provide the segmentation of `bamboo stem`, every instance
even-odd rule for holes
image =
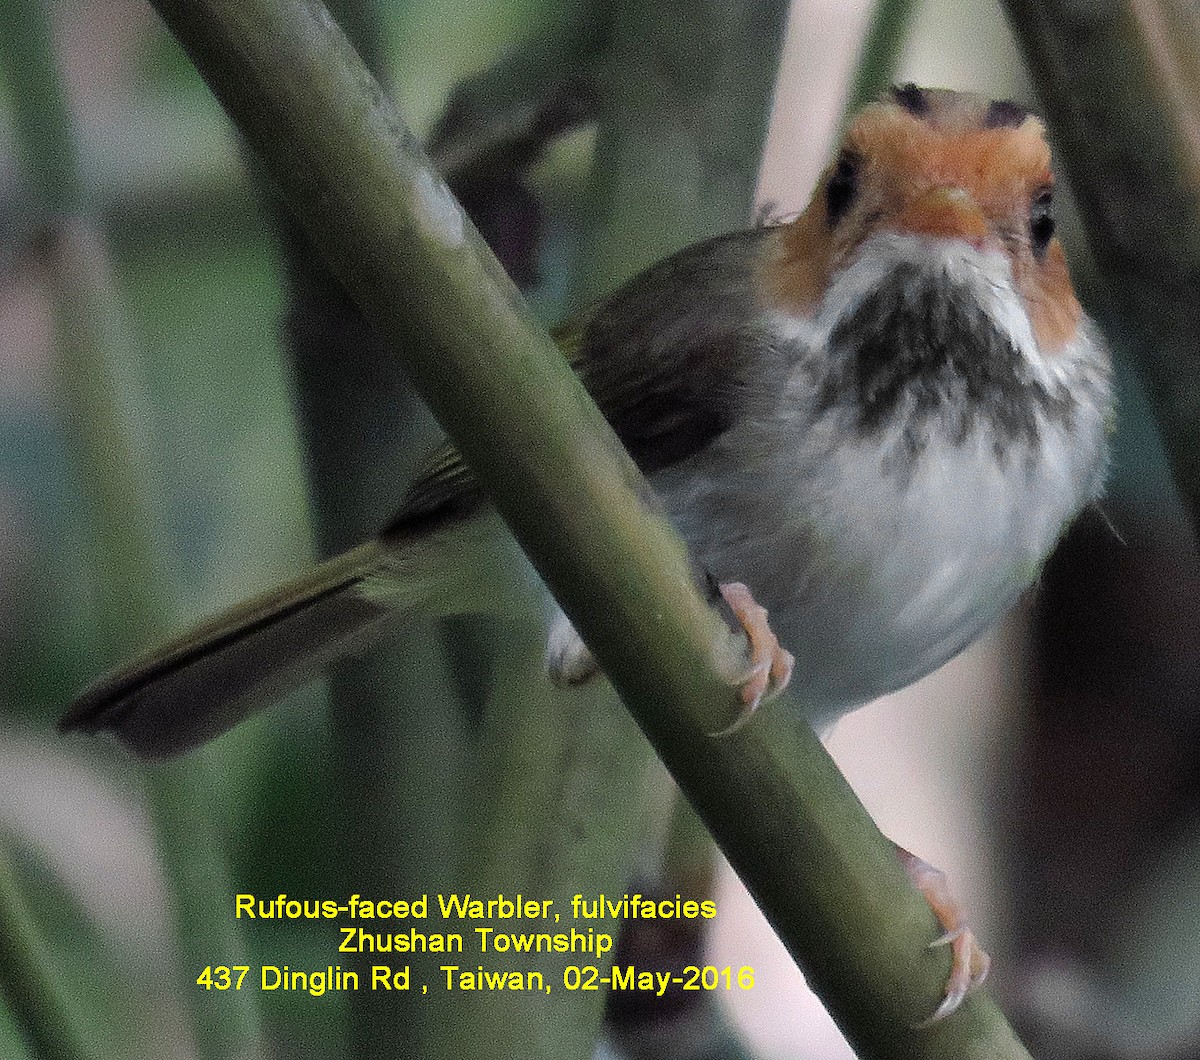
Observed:
[[[44,943],[28,909],[6,850],[0,847],[0,991],[37,1060],[91,1060],[95,1055],[78,1028],[74,1010],[66,1002],[63,988],[45,955]]]

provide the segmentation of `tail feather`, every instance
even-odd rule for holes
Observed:
[[[396,525],[381,537],[322,564],[309,574],[228,609],[173,640],[129,662],[82,691],[58,725],[61,732],[111,730],[135,753],[146,758],[166,758],[185,752],[226,731],[275,697],[307,681],[336,659],[364,651],[414,618],[507,609],[527,592],[527,574],[497,516],[487,511],[415,526]]]
[[[58,725],[60,732],[113,730],[135,753],[148,758],[165,758],[184,752],[228,730],[255,710],[257,705],[298,686],[335,659],[370,646],[397,624],[404,611],[385,594],[364,591],[373,578],[386,575],[386,555],[379,542],[371,542],[321,565],[307,575],[236,606],[98,680],[79,695]]]

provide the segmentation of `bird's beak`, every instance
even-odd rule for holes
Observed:
[[[959,239],[982,251],[990,235],[990,231],[986,218],[972,196],[964,188],[940,186],[926,190],[907,203],[890,220],[888,226],[898,233],[918,235],[929,238]]]

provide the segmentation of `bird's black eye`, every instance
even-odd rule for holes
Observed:
[[[843,152],[840,156],[827,184],[826,191],[827,218],[830,225],[835,225],[849,210],[857,194],[860,163],[859,157],[851,152]]]
[[[1052,191],[1048,188],[1044,188],[1037,194],[1032,203],[1030,217],[1030,232],[1031,246],[1034,256],[1039,259],[1043,257],[1054,234],[1056,225],[1052,207]]]

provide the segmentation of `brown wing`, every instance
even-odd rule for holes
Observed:
[[[702,449],[729,427],[746,384],[747,369],[767,351],[767,344],[754,335],[753,272],[767,229],[760,228],[714,238],[688,248],[647,269],[601,305],[557,327],[551,334],[644,474],[660,470]],[[389,528],[475,506],[482,500],[476,482],[451,442],[446,442],[429,457]]]

